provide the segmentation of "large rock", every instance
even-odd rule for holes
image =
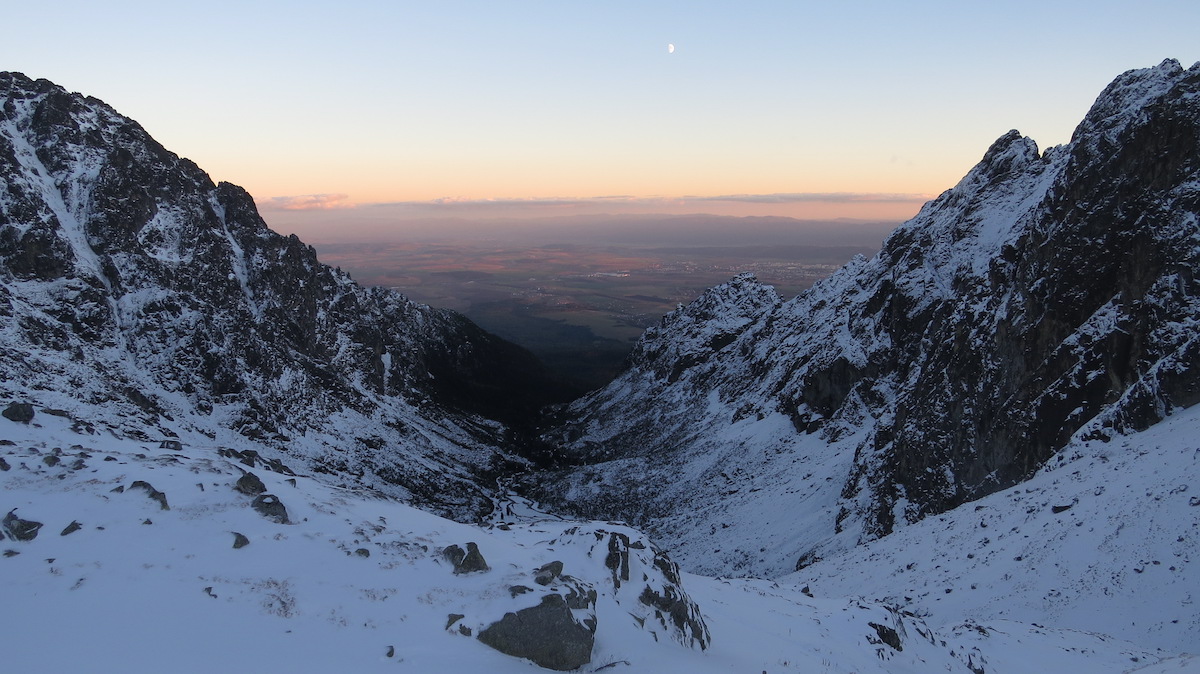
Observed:
[[[458,545],[447,546],[443,551],[443,556],[453,564],[455,575],[488,571],[490,568],[475,542],[468,542],[466,552]]]
[[[9,536],[15,540],[28,542],[34,540],[43,524],[39,522],[22,519],[16,516],[15,509],[7,514],[0,525]]]
[[[528,659],[542,667],[559,671],[573,670],[590,662],[594,639],[595,626],[589,627],[576,619],[565,598],[559,594],[544,595],[539,605],[505,614],[503,618],[484,629],[477,637],[480,641],[505,654]]]
[[[251,472],[245,472],[236,482],[234,488],[237,491],[250,496],[257,496],[266,492],[267,488],[260,478]]]
[[[254,510],[264,517],[281,524],[289,524],[290,522],[287,509],[277,496],[269,494],[261,494],[252,501],[251,506]]]
[[[13,402],[8,405],[0,414],[12,421],[20,423],[27,423],[31,422],[35,414],[32,404]]]

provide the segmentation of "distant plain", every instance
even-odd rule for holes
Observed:
[[[773,218],[726,218],[696,216],[630,219],[584,227],[496,227],[473,236],[450,226],[441,236],[428,232],[405,239],[399,234],[382,240],[316,243],[321,261],[344,269],[363,285],[390,287],[419,302],[461,312],[487,330],[531,350],[580,392],[604,385],[620,371],[633,344],[646,328],[658,323],[666,313],[737,274],[748,271],[789,299],[828,275],[856,255],[873,255],[886,235],[899,223],[847,221],[820,222]]]

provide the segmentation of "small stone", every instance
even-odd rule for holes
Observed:
[[[449,630],[454,624],[466,616],[462,614],[452,613],[448,615],[448,619],[446,624],[445,629]]]
[[[561,575],[564,567],[562,561],[553,561],[538,568],[535,572],[535,583],[544,586],[548,585]]]
[[[81,529],[82,527],[80,523],[74,520],[61,531],[60,536],[65,536],[75,532]]]
[[[365,548],[359,548],[355,550],[355,555],[365,558],[370,558],[370,551]]]
[[[250,544],[249,539],[244,535],[238,532],[233,532],[234,536],[233,549],[239,549],[246,546]]]
[[[59,456],[49,455],[42,458],[43,463],[49,467],[52,467],[60,463]]]
[[[539,605],[506,614],[503,618],[484,629],[478,637],[479,641],[505,654],[530,660],[541,667],[561,671],[576,669],[590,662],[594,639],[594,630],[576,620],[562,596],[558,594],[549,594],[544,597]]]
[[[130,485],[130,490],[139,489],[146,491],[148,497],[158,502],[161,510],[170,510],[165,493],[159,491],[153,487],[147,482],[139,480]]]
[[[523,594],[534,591],[533,589],[526,586],[519,585],[509,586],[510,595],[514,598]]]
[[[3,554],[6,558],[16,556],[20,554],[20,552],[15,550],[10,549],[6,549]]]
[[[463,574],[475,572],[485,572],[491,570],[478,548],[477,544],[473,542],[468,542],[466,554],[461,563],[455,567],[454,574]]]
[[[234,489],[239,492],[251,496],[256,496],[268,492],[265,484],[254,473],[247,472],[239,478],[235,484]]]
[[[395,657],[395,650],[394,646],[389,645],[387,650],[386,653],[386,657],[391,658]]]
[[[0,458],[0,471],[9,471],[11,467],[3,458]]]

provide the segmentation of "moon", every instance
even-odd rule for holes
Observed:
[[[667,50],[669,54],[673,53],[675,51],[675,47],[674,44],[669,43],[667,47]]]

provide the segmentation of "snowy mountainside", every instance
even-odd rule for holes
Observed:
[[[1200,294],[1194,271],[1200,267],[1200,65],[1185,69],[1170,59],[1156,67],[1124,73],[1102,93],[1067,145],[1039,152],[1034,142],[1014,131],[1000,137],[966,176],[889,237],[879,255],[857,259],[804,294],[784,303],[750,277],[739,277],[667,317],[639,341],[625,375],[564,409],[544,437],[557,447],[557,467],[525,481],[526,492],[548,506],[595,518],[617,517],[645,527],[669,546],[686,568],[707,573],[779,575],[1027,480],[1091,421],[1095,440],[1144,429],[1200,399]]]
[[[818,596],[864,596],[894,603],[924,617],[932,626],[969,617],[976,621],[1016,620],[1100,633],[1172,651],[1200,652],[1200,571],[1200,493],[1200,407],[1192,406],[1141,432],[1108,440],[1088,439],[1090,426],[1028,481],[940,515],[932,516],[839,555],[815,562],[779,582],[806,588]]]
[[[480,330],[458,314],[417,304],[391,291],[359,287],[347,274],[319,263],[311,246],[268,230],[249,195],[233,184],[214,185],[204,171],[160,146],[137,124],[101,102],[16,73],[2,73],[0,83],[0,285],[0,400],[34,403],[66,411],[80,422],[137,438],[179,438],[189,442],[249,448],[410,500],[461,519],[479,518],[491,508],[488,493],[495,470],[512,459],[500,452],[510,423],[520,424],[555,388],[531,355]]]
[[[532,658],[569,657],[573,660],[540,660],[547,668],[629,672],[991,672],[1064,671],[1123,672],[1154,664],[1168,671],[1189,660],[1107,637],[1004,620],[932,627],[912,613],[878,601],[820,596],[768,581],[713,579],[682,573],[641,533],[618,524],[572,522],[540,516],[476,526],[453,522],[360,489],[340,488],[255,457],[200,447],[179,448],[83,431],[69,419],[38,408],[27,424],[0,418],[0,509],[9,514],[0,533],[0,594],[6,607],[0,623],[10,647],[4,655],[6,669],[25,672],[65,672],[97,670],[207,672],[222,669],[305,672],[350,671],[460,671],[527,672],[535,669],[526,658],[506,655],[482,635],[519,614],[543,626],[542,606],[559,606],[549,639],[523,636]],[[583,635],[586,648],[564,654],[559,646]]]

